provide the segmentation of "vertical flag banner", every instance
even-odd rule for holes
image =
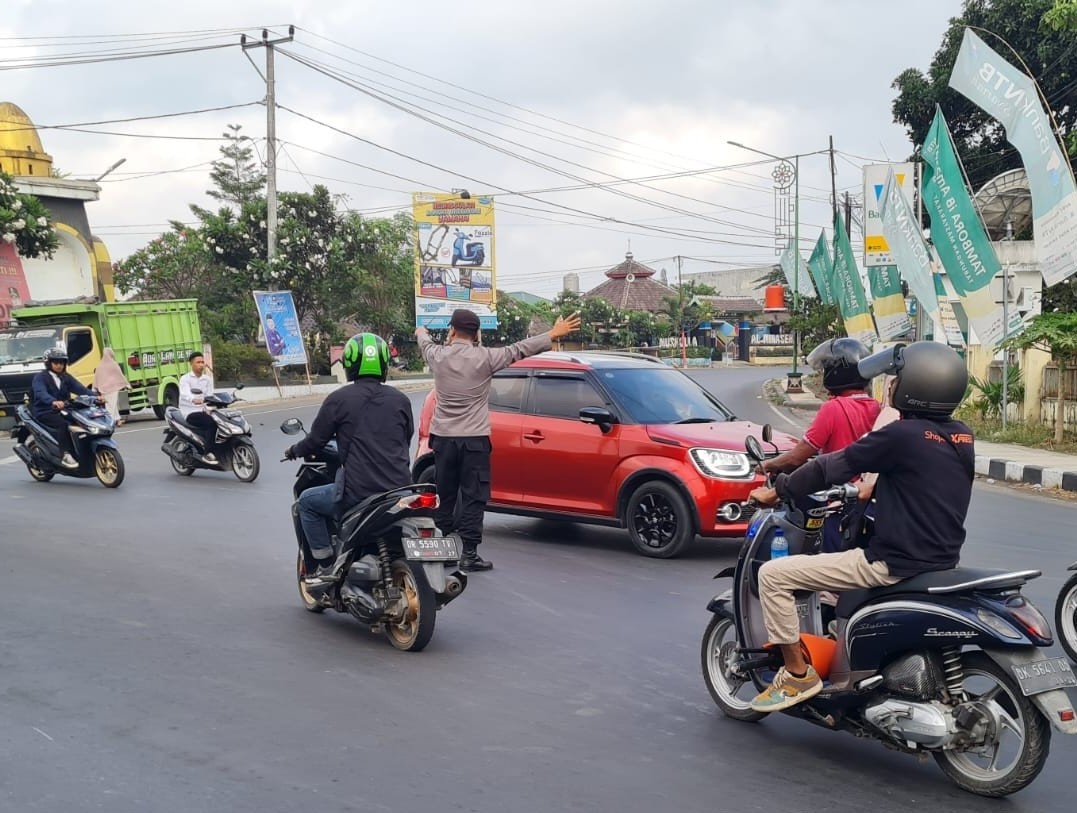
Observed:
[[[845,325],[848,336],[862,340],[870,346],[876,341],[877,336],[859,271],[856,266],[854,254],[839,211],[835,220],[833,279],[834,287]]]
[[[1010,326],[1004,326],[1002,305],[994,301],[989,285],[1001,268],[965,185],[950,135],[941,111],[937,108],[935,117],[921,151],[925,164],[922,182],[923,203],[930,217],[932,240],[942,265],[961,301],[970,325],[983,346],[993,348],[1008,335],[1021,329],[1021,318],[1015,307],[1010,314]]]
[[[939,310],[928,247],[923,238],[920,226],[902,186],[896,180],[895,173],[891,171],[885,184],[879,207],[880,221],[889,249],[900,275],[904,279],[926,313],[930,315]]]
[[[273,366],[277,367],[307,364],[307,356],[291,291],[252,291],[269,355],[273,357]]]
[[[912,323],[908,316],[900,279],[896,265],[876,266],[867,269],[872,295],[872,308],[879,337],[884,340],[894,339],[904,335],[912,329]]]
[[[897,183],[911,200],[914,192],[914,167],[912,163],[866,165],[863,169],[864,191],[864,264],[867,269],[877,266],[888,266],[896,263],[887,237],[882,229],[880,208],[888,176],[893,173]]]
[[[940,274],[933,272],[933,279],[936,292],[936,299],[938,303],[938,310],[933,319],[937,342],[940,334],[944,336],[947,344],[954,348],[964,350],[967,346],[955,312],[950,301]]]
[[[833,305],[838,303],[833,287],[832,276],[832,269],[833,263],[828,242],[825,235],[825,230],[822,230],[808,261],[808,267],[815,285],[818,290],[820,299],[824,305]]]
[[[1036,247],[1044,280],[1049,287],[1077,272],[1077,191],[1069,161],[1054,135],[1051,120],[1044,110],[1032,79],[1005,60],[972,31],[966,27],[949,85],[1000,122],[1005,129],[1008,141],[1016,147],[1023,161],[1031,190]]]
[[[813,286],[809,270],[793,240],[789,240],[780,260],[780,264],[791,291],[796,290],[799,295],[805,297],[816,297],[816,292]],[[800,263],[799,272],[795,271],[796,267],[795,263]]]
[[[416,231],[415,325],[436,329],[448,329],[452,312],[457,308],[467,308],[478,314],[482,329],[496,329],[496,280],[494,258],[494,199],[488,196],[462,197],[458,194],[414,193],[413,198],[413,215]]]

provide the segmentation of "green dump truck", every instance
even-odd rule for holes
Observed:
[[[166,406],[178,404],[178,380],[188,369],[187,357],[191,351],[204,349],[195,299],[178,300],[137,301],[91,304],[53,304],[13,309],[13,324],[0,329],[0,428],[12,425],[15,406],[29,396],[33,376],[42,369],[42,356],[46,349],[58,345],[66,346],[69,358],[69,372],[89,387],[104,348],[110,347],[132,387],[120,397],[120,411],[135,411],[151,408],[162,419]]]

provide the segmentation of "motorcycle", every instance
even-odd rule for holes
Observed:
[[[436,612],[462,593],[467,585],[467,576],[458,569],[462,545],[457,535],[441,536],[431,517],[439,502],[432,483],[409,485],[369,497],[343,513],[330,530],[337,557],[331,578],[316,581],[307,576],[317,570],[298,514],[298,499],[305,490],[334,482],[340,462],[336,441],[330,441],[325,447],[301,460],[293,490],[292,518],[298,546],[296,572],[299,594],[306,609],[317,614],[329,609],[351,615],[377,633],[383,634],[396,649],[420,652],[430,641],[434,632]],[[281,424],[281,432],[292,435],[305,431],[301,420],[292,417]]]
[[[949,779],[963,789],[982,796],[1001,797],[1024,788],[1037,776],[1047,760],[1052,726],[1063,733],[1077,734],[1077,718],[1065,688],[1077,686],[1077,678],[1064,657],[1047,658],[1040,648],[1053,644],[1049,623],[1021,593],[1022,585],[1041,574],[1036,570],[1006,571],[959,567],[951,570],[921,574],[886,587],[843,592],[838,600],[836,630],[831,638],[823,632],[817,593],[797,594],[803,642],[825,685],[819,695],[781,712],[828,729],[882,742],[884,746],[910,754],[931,754]],[[787,502],[759,511],[751,521],[736,566],[719,572],[715,578],[733,578],[732,588],[714,597],[707,606],[712,616],[703,638],[701,656],[704,678],[712,699],[726,716],[743,721],[757,721],[766,715],[750,708],[751,697],[765,688],[782,662],[778,649],[768,645],[758,591],[758,570],[770,557],[771,540],[779,529],[784,532],[791,554],[819,552],[825,516],[856,500],[856,486],[844,485],[811,495],[803,506]],[[759,463],[765,456],[757,437],[746,440],[748,455]],[[764,428],[764,441],[770,441],[769,427]]]
[[[252,428],[240,411],[230,407],[243,399],[226,392],[215,392],[205,397],[206,413],[211,417],[215,425],[217,449],[216,462],[206,461],[207,444],[199,429],[189,425],[178,408],[170,405],[165,412],[165,437],[161,449],[169,458],[176,473],[182,476],[191,476],[196,469],[232,471],[241,482],[251,483],[259,476],[260,460],[252,440]],[[201,390],[191,389],[192,394],[201,395]]]
[[[472,235],[456,230],[456,236],[453,242],[451,265],[455,266],[459,263],[474,266],[482,266],[485,260],[485,247],[482,242],[472,240]]]
[[[1074,573],[1064,584],[1056,602],[1055,611],[1055,628],[1058,633],[1062,647],[1073,662],[1077,664],[1077,573]],[[1077,572],[1077,561],[1069,566],[1068,570]]]
[[[29,406],[24,404],[16,408],[16,424],[11,433],[16,442],[13,451],[25,464],[32,478],[40,482],[48,482],[57,474],[80,478],[96,477],[107,488],[116,488],[123,482],[125,471],[124,463],[113,437],[115,427],[114,418],[99,404],[97,396],[73,396],[59,413],[68,423],[73,443],[72,455],[77,462],[77,468],[63,465],[63,449],[48,428],[35,419]]]

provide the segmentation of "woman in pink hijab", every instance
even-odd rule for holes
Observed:
[[[93,382],[93,388],[102,395],[106,402],[106,407],[115,420],[117,425],[122,425],[125,421],[120,416],[118,408],[119,392],[130,387],[130,385],[115,358],[113,350],[109,348],[105,348],[100,362],[95,370]]]

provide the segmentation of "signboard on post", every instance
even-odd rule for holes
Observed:
[[[273,358],[273,368],[278,367],[307,364],[308,360],[291,291],[252,291],[269,355]]]
[[[494,254],[494,200],[488,196],[472,197],[463,192],[454,194],[434,193],[413,193],[413,216],[416,228],[415,325],[434,329],[448,329],[452,311],[462,307],[472,310],[479,316],[482,329],[496,329],[496,280]]]
[[[910,163],[865,165],[863,169],[864,183],[864,264],[866,268],[895,265],[896,261],[892,254],[883,230],[880,212],[880,205],[885,191],[889,173],[893,171],[896,182],[909,201],[913,200],[915,188],[914,165]]]

